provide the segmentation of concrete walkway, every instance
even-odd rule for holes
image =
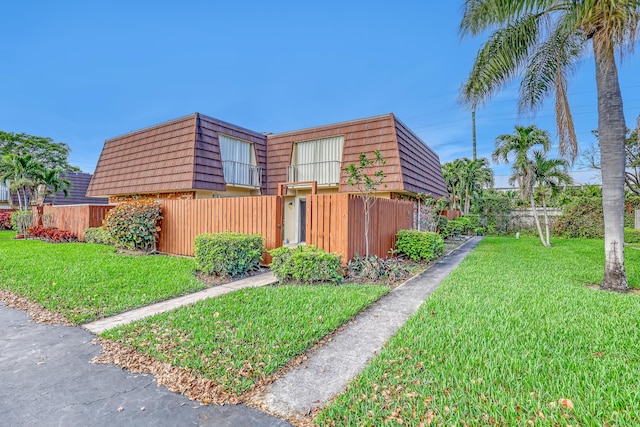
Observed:
[[[239,426],[292,427],[288,423],[243,405],[202,405],[156,384],[152,375],[133,374],[114,365],[91,364],[91,360],[100,353],[100,346],[91,343],[95,337],[90,333],[77,327],[34,323],[25,312],[7,308],[0,302],[0,426],[26,426],[103,427],[120,426]]]
[[[442,281],[471,251],[480,241],[481,237],[474,237],[442,259],[425,272],[402,285],[359,314],[347,328],[333,337],[332,341],[308,354],[308,358],[300,368],[290,371],[266,388],[264,392],[254,397],[249,403],[258,406],[279,417],[296,421],[302,421],[306,415],[323,406],[333,397],[342,392],[351,379],[359,373],[390,338],[420,306]]]
[[[210,288],[180,297],[175,298],[106,318],[101,319],[82,325],[83,328],[95,334],[99,334],[109,329],[126,324],[160,313],[172,310],[185,305],[209,298],[219,296],[239,289],[264,286],[279,282],[271,271],[260,275],[250,277]]]

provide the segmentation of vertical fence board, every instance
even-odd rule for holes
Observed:
[[[164,218],[158,246],[158,250],[163,253],[190,256],[194,255],[194,239],[199,234],[231,231],[249,234],[260,233],[263,237],[267,251],[281,246],[282,242],[275,237],[279,235],[276,227],[281,223],[282,208],[278,206],[279,196],[263,196],[259,197],[249,197],[185,200],[162,200]],[[265,255],[265,261],[269,262],[270,258]]]

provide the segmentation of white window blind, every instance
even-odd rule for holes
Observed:
[[[218,135],[218,140],[219,138],[222,161],[232,161],[245,164],[251,164],[251,143],[223,135]]]
[[[253,148],[251,143],[238,139],[219,134],[218,137],[220,145],[225,181],[229,185],[240,185],[254,187],[260,187],[261,174],[260,169],[256,167],[255,155],[253,155]]]
[[[344,140],[343,136],[332,137],[300,142],[296,144],[296,150],[294,167],[295,181],[316,181],[320,184],[334,184],[339,182],[340,170]]]

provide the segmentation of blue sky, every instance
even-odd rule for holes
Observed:
[[[89,173],[94,169],[105,139],[198,111],[256,131],[280,132],[393,112],[440,155],[441,162],[471,155],[471,120],[469,111],[457,102],[459,88],[468,73],[483,38],[461,40],[458,31],[462,1],[239,1],[58,1],[25,1],[4,3],[0,31],[0,130],[53,137],[72,146],[71,162]],[[515,124],[535,124],[550,131],[556,141],[552,99],[534,116],[518,117],[515,86],[504,91],[477,112],[478,156],[490,156],[497,135],[512,132]],[[589,147],[594,141],[591,131],[597,127],[596,96],[592,58],[586,58],[570,81],[569,94],[581,147]],[[640,113],[640,59],[639,54],[626,60],[619,69],[627,122],[631,125]],[[495,166],[496,174],[508,174],[508,166]]]

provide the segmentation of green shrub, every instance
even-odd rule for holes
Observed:
[[[635,244],[639,244],[640,242],[640,230],[631,228],[625,228],[624,231],[624,239],[625,243]]]
[[[477,214],[468,214],[464,216],[469,220],[469,224],[470,232],[475,232],[476,230],[480,225],[480,216]]]
[[[448,225],[449,221],[447,217],[443,216],[438,216],[437,221],[437,227],[438,233],[443,237],[441,238],[445,238],[449,237],[449,232]]]
[[[116,246],[136,250],[140,250],[148,252],[154,252],[156,248],[156,242],[160,228],[158,225],[162,218],[161,213],[161,204],[155,201],[135,200],[134,201],[121,203],[117,206],[109,211],[103,223],[105,228],[108,232]]]
[[[295,248],[282,247],[274,249],[269,252],[272,257],[272,263],[270,268],[281,283],[290,282],[298,282],[308,284],[316,282],[327,282],[340,283],[343,278],[343,271],[341,263],[341,255],[327,252],[314,246],[299,246]]]
[[[113,243],[108,231],[103,227],[95,227],[93,228],[89,228],[84,231],[84,239],[86,243],[109,245]]]
[[[471,220],[465,216],[464,216],[454,219],[455,222],[461,224],[457,226],[456,227],[461,230],[459,234],[468,234],[472,231],[471,224]],[[475,229],[475,227],[472,228]]]
[[[363,257],[356,255],[348,264],[347,268],[350,279],[362,283],[375,283],[381,280],[391,283],[401,280],[409,275],[409,270],[406,265],[394,257],[382,258],[372,255],[368,257]]]
[[[602,203],[601,197],[596,197],[587,195],[583,195],[575,198],[565,206],[563,214],[557,219],[555,227],[556,232],[560,235],[567,238],[597,238],[599,239],[604,237],[604,221]]]
[[[240,233],[225,232],[219,233],[199,234],[195,239],[195,258],[199,269],[205,273],[220,276],[237,276],[242,275],[258,267],[262,257],[263,247],[263,242],[261,234],[254,234],[248,235]]]
[[[456,218],[456,219],[449,221],[447,225],[447,237],[456,237],[460,236],[463,232],[468,221],[465,221],[460,218]]]
[[[480,225],[486,228],[488,234],[504,233],[508,232],[512,207],[511,201],[508,195],[494,189],[490,189],[482,191],[482,196],[478,201],[478,213],[480,217]]]
[[[10,216],[12,225],[14,230],[19,234],[25,235],[27,228],[32,226],[32,211],[22,211],[20,210],[12,212]]]
[[[397,246],[398,252],[406,255],[413,260],[431,260],[440,257],[444,250],[444,244],[441,236],[436,233],[430,232],[422,232],[415,230],[400,230],[397,235]],[[449,221],[450,224],[456,221]]]

